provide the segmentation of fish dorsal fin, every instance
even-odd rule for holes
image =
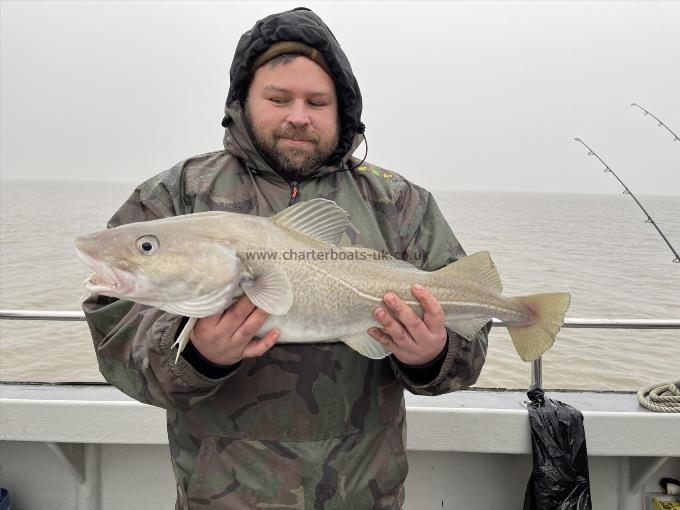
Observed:
[[[279,226],[296,232],[322,242],[337,246],[343,233],[349,224],[349,214],[334,202],[323,198],[318,198],[308,201],[299,203],[289,207],[277,214],[271,217],[272,222]]]
[[[502,282],[488,251],[482,251],[462,258],[435,272],[434,274],[442,278],[450,278],[461,279],[474,282],[479,284],[498,293],[502,293]]]

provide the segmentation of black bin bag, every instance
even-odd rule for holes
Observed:
[[[528,406],[532,443],[533,468],[526,490],[523,510],[592,510],[585,431],[583,425],[583,417],[580,411],[566,404],[546,397],[542,389],[535,384],[527,394],[531,401]]]

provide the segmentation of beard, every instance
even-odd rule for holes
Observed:
[[[261,125],[253,122],[248,105],[246,102],[243,118],[245,125],[259,152],[274,166],[276,171],[289,180],[300,180],[313,174],[318,170],[336,149],[339,141],[339,121],[333,133],[326,136],[309,127],[300,128],[293,125],[277,128],[270,132]],[[291,146],[285,143],[285,139],[304,140],[310,142],[301,146]]]

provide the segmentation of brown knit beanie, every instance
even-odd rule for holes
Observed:
[[[302,55],[312,60],[324,69],[331,77],[333,76],[325,60],[322,55],[318,50],[300,42],[294,41],[281,41],[273,44],[266,50],[256,58],[251,69],[251,73],[263,65],[280,55],[290,53]]]

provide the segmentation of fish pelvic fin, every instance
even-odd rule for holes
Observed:
[[[563,324],[565,315],[570,303],[571,297],[570,293],[550,293],[515,297],[513,298],[532,310],[537,318],[535,322],[525,326],[507,326],[510,335],[517,352],[522,360],[527,362],[534,361],[553,345],[556,336]]]
[[[502,284],[499,275],[488,251],[481,251],[460,259],[432,273],[434,277],[443,281],[452,280],[473,282],[498,293],[502,293]]]
[[[171,349],[177,347],[177,352],[175,360],[175,365],[178,361],[180,355],[188,343],[192,331],[197,319],[196,317],[191,317],[187,322],[184,327],[174,344],[172,345]]]

